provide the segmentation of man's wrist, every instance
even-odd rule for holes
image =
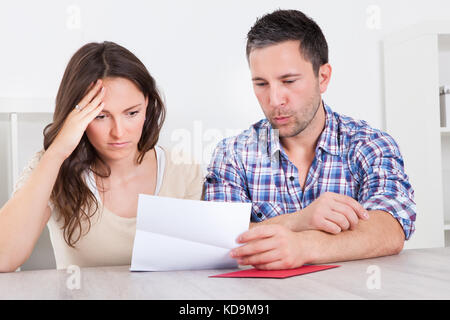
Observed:
[[[323,240],[319,238],[323,235],[323,232],[316,230],[307,230],[303,231],[297,232],[297,236],[299,247],[302,253],[304,260],[304,264],[311,264],[320,263],[321,259],[321,254],[322,250],[320,246]]]
[[[303,214],[302,210],[300,210],[291,214],[290,215],[290,225],[288,226],[292,231],[297,232],[304,231],[309,229],[304,215]]]

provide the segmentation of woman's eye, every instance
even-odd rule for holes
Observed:
[[[107,116],[105,115],[99,115],[94,119],[101,120],[103,119]]]
[[[131,111],[133,112],[129,112],[130,117],[131,116],[134,116],[138,114],[140,112],[138,111]]]

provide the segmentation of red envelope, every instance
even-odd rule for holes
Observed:
[[[210,276],[208,277],[215,277],[226,278],[230,277],[245,278],[285,278],[305,274],[324,270],[339,267],[339,265],[305,265],[296,269],[278,270],[259,270],[254,268],[233,272]]]

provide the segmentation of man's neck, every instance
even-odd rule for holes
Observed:
[[[295,136],[291,137],[284,138],[280,138],[280,142],[288,156],[293,155],[309,158],[314,155],[316,146],[319,138],[325,127],[326,117],[324,107],[322,102],[321,102],[318,110],[315,117],[308,126],[300,133]]]

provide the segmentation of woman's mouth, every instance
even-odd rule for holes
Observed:
[[[121,148],[127,145],[130,142],[114,142],[112,143],[108,143],[108,145],[114,148]]]

